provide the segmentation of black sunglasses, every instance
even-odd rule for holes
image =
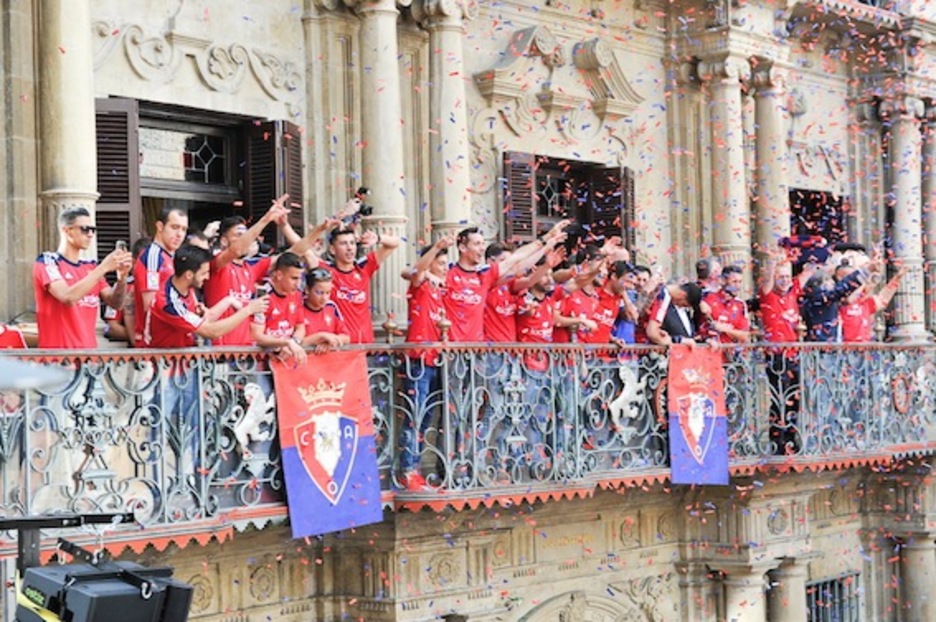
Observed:
[[[84,234],[92,234],[96,233],[98,227],[94,226],[79,226],[78,229]]]

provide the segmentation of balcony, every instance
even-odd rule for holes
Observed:
[[[287,517],[278,448],[272,427],[261,422],[272,382],[259,350],[32,352],[22,358],[61,366],[69,372],[70,382],[50,390],[0,393],[0,518],[59,512],[134,512],[144,529],[120,527],[108,536],[110,546],[119,548],[227,538],[251,524],[258,527]],[[369,378],[384,506],[392,509],[463,508],[591,495],[598,488],[638,486],[666,480],[669,472],[665,411],[666,351],[648,347],[616,352],[557,345],[545,351],[520,346],[480,349],[452,346],[444,350],[440,387],[420,401],[409,388],[423,373],[407,346],[373,346],[369,352]],[[724,350],[731,470],[734,475],[881,464],[936,448],[936,347],[790,345],[783,354],[759,345]],[[420,464],[429,486],[415,493],[402,488],[400,429],[425,429]],[[0,556],[12,555],[15,544],[0,539]],[[535,363],[538,353],[549,357],[545,372]]]

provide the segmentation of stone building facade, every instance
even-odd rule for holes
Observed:
[[[783,236],[809,232],[888,247],[910,270],[897,295],[892,335],[906,341],[924,341],[933,327],[931,286],[936,280],[936,184],[931,176],[936,155],[935,9],[922,2],[871,3],[854,0],[574,0],[568,1],[362,0],[0,0],[0,138],[0,261],[0,319],[9,320],[34,306],[30,270],[37,252],[55,246],[55,215],[63,206],[83,205],[97,211],[101,249],[146,232],[158,207],[169,202],[189,208],[194,223],[265,209],[271,196],[289,190],[299,222],[315,222],[337,210],[358,186],[369,186],[375,211],[365,225],[408,240],[380,274],[375,300],[379,318],[404,311],[399,271],[431,237],[478,223],[488,236],[531,237],[566,213],[593,227],[617,228],[640,260],[685,275],[705,248],[729,261],[749,262]],[[491,620],[530,621],[806,620],[807,586],[833,586],[869,620],[936,620],[936,528],[931,477],[908,460],[899,478],[866,467],[828,466],[813,471],[736,475],[725,490],[675,490],[658,481],[594,495],[470,510],[387,512],[384,524],[316,542],[292,542],[279,525],[248,529],[228,542],[141,552],[144,560],[168,560],[197,587],[195,620]]]

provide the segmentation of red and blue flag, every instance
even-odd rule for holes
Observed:
[[[713,348],[676,344],[669,349],[668,389],[669,441],[671,465],[671,481],[675,484],[708,484],[727,485],[729,481],[728,456],[728,441],[723,372],[721,351]]]
[[[295,367],[273,362],[273,372],[288,505],[293,538],[297,538],[327,533],[382,521],[381,496],[365,352],[335,352],[309,357],[306,365]]]

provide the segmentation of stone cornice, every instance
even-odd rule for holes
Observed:
[[[923,118],[925,109],[923,99],[905,95],[890,97],[880,100],[878,107],[878,113],[881,120],[885,121],[892,120],[896,118],[905,118],[909,117],[918,120]]]
[[[600,38],[575,43],[572,55],[574,65],[584,73],[591,93],[593,110],[601,117],[617,118],[630,116],[644,98],[639,95],[626,78],[623,67],[618,63],[612,47]]]

